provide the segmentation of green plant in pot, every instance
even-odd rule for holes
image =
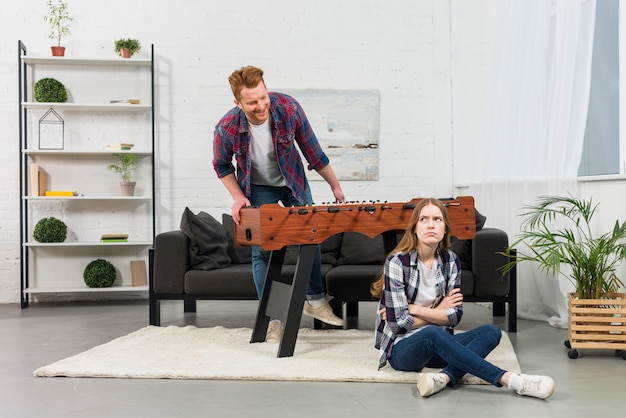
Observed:
[[[116,269],[109,261],[102,259],[97,259],[90,262],[86,267],[83,273],[83,277],[86,285],[91,288],[98,288],[111,287],[116,279]]]
[[[116,160],[118,164],[109,164],[106,168],[120,174],[122,180],[120,184],[122,188],[122,195],[127,196],[133,196],[136,183],[137,182],[131,181],[132,175],[139,159],[137,155],[130,153],[120,153],[112,155]]]
[[[134,39],[126,38],[128,39],[120,39],[115,41],[115,49],[114,47],[115,52],[119,54],[123,58],[129,58],[141,49],[141,45],[138,40]]]
[[[65,86],[57,80],[53,78],[41,78],[33,86],[33,93],[35,101],[39,102],[62,103],[67,101],[67,92]]]
[[[584,299],[598,299],[603,294],[617,292],[622,284],[615,272],[620,262],[626,259],[626,221],[621,223],[616,220],[612,230],[596,236],[592,233],[591,224],[598,205],[589,200],[580,199],[570,196],[545,196],[539,198],[536,205],[524,206],[522,230],[515,242],[509,248],[509,255],[513,259],[502,268],[504,272],[509,271],[516,264],[523,261],[536,261],[540,269],[552,274],[560,274],[569,279],[576,288],[577,297]],[[524,250],[517,248],[521,243],[526,245]],[[510,255],[513,248],[518,252],[514,255]]]
[[[67,236],[67,227],[64,222],[54,217],[47,217],[49,218],[44,218],[38,221],[33,230],[33,237],[37,242],[44,243],[57,243],[64,242]]]
[[[67,10],[67,4],[61,0],[48,0],[47,4],[49,9],[49,14],[43,19],[50,24],[52,28],[49,38],[57,40],[57,45],[51,47],[53,56],[64,56],[65,47],[60,45],[62,36],[69,35],[70,32],[68,23],[74,20],[69,14]]]

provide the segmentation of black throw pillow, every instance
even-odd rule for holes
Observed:
[[[451,237],[451,247],[452,251],[456,253],[461,263],[462,269],[465,270],[472,271],[473,266],[472,261],[472,240],[460,240],[455,237]],[[484,226],[486,221],[486,217],[477,210],[475,210],[476,232],[480,231]]]
[[[227,251],[228,247],[228,242],[225,231],[220,223],[210,215],[204,212],[199,212],[196,216],[189,208],[185,208],[181,221],[180,230],[190,239],[190,261],[193,269],[200,270],[209,270],[226,267],[230,265],[231,261]]]

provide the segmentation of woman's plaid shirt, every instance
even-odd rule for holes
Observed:
[[[407,254],[396,253],[389,256],[384,268],[384,286],[378,310],[385,308],[387,321],[382,321],[381,315],[377,314],[376,325],[375,347],[380,350],[379,369],[385,366],[391,353],[396,336],[409,332],[415,319],[408,313],[408,305],[416,301],[420,280],[420,275],[417,267],[418,255],[417,250],[413,250]],[[436,299],[435,306],[453,289],[461,286],[460,277],[461,268],[459,259],[453,251],[437,252]],[[463,313],[462,306],[446,310],[449,321],[448,327],[453,328],[460,322]]]

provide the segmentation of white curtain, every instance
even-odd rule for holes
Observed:
[[[492,49],[482,52],[487,64],[472,103],[454,103],[457,109],[468,106],[480,108],[472,122],[454,130],[455,180],[463,183],[462,191],[474,196],[477,209],[487,216],[487,225],[504,229],[512,242],[520,230],[520,215],[522,206],[535,203],[537,196],[576,194],[576,177],[582,150],[589,95],[595,11],[595,0],[511,0],[492,3],[497,24],[493,26]],[[564,277],[549,278],[530,263],[519,263],[518,268],[518,310],[520,317],[547,321],[557,327],[566,327],[567,311],[565,294],[573,288]]]

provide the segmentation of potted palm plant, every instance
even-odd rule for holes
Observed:
[[[503,272],[509,271],[518,263],[524,261],[535,261],[540,269],[548,273],[565,276],[575,287],[577,291],[568,293],[569,319],[569,339],[566,343],[571,359],[578,356],[577,348],[626,349],[626,332],[620,331],[621,336],[614,333],[620,317],[622,330],[626,324],[626,299],[624,293],[617,293],[623,285],[615,272],[620,263],[626,258],[626,221],[621,223],[616,220],[612,230],[598,235],[593,234],[591,224],[598,206],[591,201],[568,196],[545,196],[539,198],[535,205],[525,206],[522,215],[522,230],[507,252],[511,261],[502,267]]]
[[[122,190],[122,195],[127,196],[133,196],[136,183],[135,181],[131,181],[132,175],[139,158],[137,155],[129,153],[122,153],[113,155],[118,164],[109,164],[106,168],[120,174],[122,180],[120,183]]]
[[[67,4],[62,0],[48,0],[47,4],[49,9],[49,14],[43,19],[50,24],[52,28],[49,38],[57,40],[57,46],[51,46],[52,54],[54,56],[64,56],[65,47],[61,45],[61,38],[65,35],[69,35],[70,32],[68,23],[74,20],[68,13]]]

